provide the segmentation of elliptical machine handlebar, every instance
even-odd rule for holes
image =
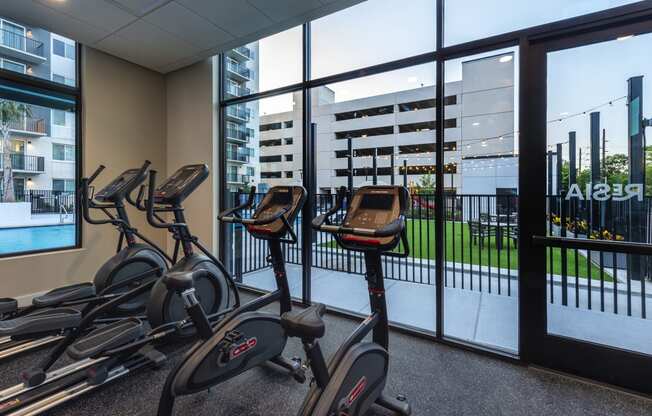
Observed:
[[[90,185],[101,173],[106,167],[103,165],[99,165],[97,169],[94,172],[88,179],[88,184]]]
[[[166,222],[156,215],[156,212],[170,212],[175,210],[175,207],[165,208],[156,208],[154,205],[157,170],[149,170],[149,178],[147,196],[145,200],[145,210],[147,214],[146,217],[149,224],[155,228],[168,229],[186,227],[188,226],[184,223]],[[139,193],[138,204],[141,204],[140,200],[142,200],[143,189],[141,186],[141,190]]]
[[[256,188],[252,186],[249,193],[248,198],[246,202],[234,208],[228,209],[218,215],[218,220],[228,223],[233,223],[258,226],[269,224],[281,218],[290,210],[291,206],[288,206],[271,216],[263,218],[242,218],[239,212],[243,210],[253,207]]]
[[[139,208],[138,207],[136,203],[131,196],[131,194],[135,191],[135,187],[134,189],[130,190],[125,196],[126,201],[131,205],[137,208]],[[139,171],[138,176],[144,175],[147,170],[151,164],[151,161],[147,160],[146,160],[143,165]],[[142,185],[140,187],[142,190]],[[140,189],[139,191],[139,196],[140,194]]]

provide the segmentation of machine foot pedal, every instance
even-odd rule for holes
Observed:
[[[34,312],[28,315],[23,316],[7,320],[0,321],[0,336],[18,336],[34,334],[45,334],[59,331],[78,326],[81,320],[81,312],[73,308],[55,308]]]
[[[143,323],[140,319],[134,318],[127,318],[94,330],[68,347],[67,353],[70,358],[78,360],[100,356],[102,352],[128,344],[140,338],[144,335],[144,330]]]
[[[37,307],[50,307],[58,305],[65,302],[75,301],[81,299],[94,297],[96,294],[96,290],[93,283],[80,283],[54,289],[42,295],[34,297],[32,300],[32,304]]]

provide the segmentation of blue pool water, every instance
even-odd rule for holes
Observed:
[[[58,226],[45,226],[5,229],[0,229],[0,254],[18,253],[28,251],[40,250],[71,246],[75,246],[75,225],[60,225]]]

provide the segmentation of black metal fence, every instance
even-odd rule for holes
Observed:
[[[506,296],[518,296],[518,195],[445,195],[445,248],[444,287]],[[646,282],[651,276],[652,269],[647,259],[637,259],[620,254],[554,248],[549,248],[547,255],[548,301],[553,304],[646,318],[647,301]],[[630,240],[629,230],[632,225],[630,213],[631,201],[609,201],[602,203],[582,203],[557,196],[550,196],[546,221],[549,235],[583,238]],[[417,284],[435,285],[435,194],[420,194],[411,196],[412,203],[407,215],[407,228],[411,255],[405,259],[384,258],[385,278]],[[363,274],[365,270],[362,255],[339,248],[329,233],[314,232],[312,245],[313,267],[346,273]],[[266,243],[253,238],[241,228],[230,227],[235,256],[231,258],[233,271],[239,276],[268,267]],[[335,201],[335,194],[318,194],[315,201],[315,214],[320,215],[332,207]],[[298,244],[284,247],[287,263],[301,264],[301,239]],[[652,204],[647,197],[643,202],[645,229],[649,230],[652,223]],[[606,212],[603,223],[592,224],[591,212]],[[299,215],[294,228],[299,231],[302,219]],[[232,198],[243,200],[244,195],[232,194]],[[345,210],[337,216],[343,218]]]
[[[66,213],[70,214],[75,212],[75,206],[76,196],[74,192],[46,190],[29,190],[15,189],[15,202],[29,202],[31,205],[31,214],[53,214]],[[3,193],[0,188],[0,201],[3,201]]]

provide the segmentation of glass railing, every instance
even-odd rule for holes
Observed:
[[[25,52],[42,57],[44,58],[43,43],[39,41],[5,29],[0,29],[2,45]]]
[[[233,73],[236,73],[246,78],[251,79],[251,70],[245,66],[233,61],[229,60],[226,61],[226,66],[227,70]]]

